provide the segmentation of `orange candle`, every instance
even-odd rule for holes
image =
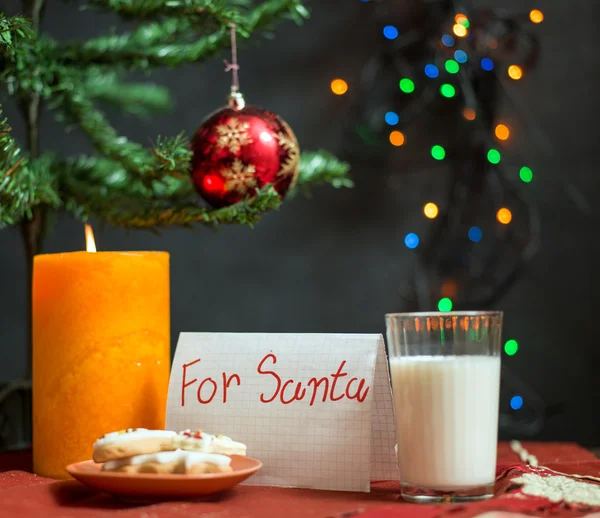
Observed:
[[[70,463],[91,459],[93,442],[104,433],[131,427],[164,429],[170,361],[169,255],[165,252],[74,252],[70,253],[39,255],[34,259],[33,292],[33,453],[35,474],[54,478],[69,478],[63,468]]]

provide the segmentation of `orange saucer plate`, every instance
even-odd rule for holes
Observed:
[[[116,496],[140,499],[163,500],[188,498],[197,498],[225,491],[232,488],[258,471],[263,466],[260,461],[245,456],[231,455],[233,472],[225,473],[198,475],[172,474],[168,475],[124,473],[101,471],[101,465],[90,460],[72,464],[66,467],[66,471],[73,477],[84,484],[95,489],[109,493]]]

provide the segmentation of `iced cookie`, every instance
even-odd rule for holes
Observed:
[[[231,459],[224,455],[176,450],[150,454],[138,455],[126,458],[107,461],[102,467],[103,471],[156,474],[199,474],[224,473],[233,471],[230,465]]]
[[[200,430],[194,431],[186,430],[179,433],[175,440],[178,448],[183,450],[210,453],[215,453],[227,455],[246,455],[246,445],[239,442],[234,441],[230,438],[221,434],[213,435]]]
[[[101,437],[94,443],[93,458],[95,462],[105,462],[114,459],[118,459],[143,454],[149,454],[164,451],[176,450],[173,440],[177,437],[177,433],[173,431],[159,430],[150,430],[142,428],[135,428],[109,433]]]

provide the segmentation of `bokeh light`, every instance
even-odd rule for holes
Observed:
[[[438,160],[442,160],[445,158],[446,154],[445,150],[442,146],[438,145],[434,145],[431,149],[431,154],[434,159]]]
[[[425,75],[430,78],[434,78],[438,77],[439,73],[439,71],[438,67],[432,64],[427,64],[424,68]]]
[[[476,116],[476,113],[474,109],[470,107],[464,107],[462,111],[462,114],[465,119],[470,121],[475,120]]]
[[[341,95],[345,94],[348,90],[348,85],[346,81],[338,78],[331,81],[331,89],[333,93],[337,95]]]
[[[433,202],[429,202],[425,204],[423,211],[426,217],[430,219],[433,219],[437,217],[439,213],[439,209],[437,205]]]
[[[521,79],[523,75],[523,71],[521,67],[517,65],[510,65],[508,68],[508,75],[511,79],[516,80],[517,80]]]
[[[414,83],[411,79],[407,78],[402,78],[399,83],[400,90],[405,93],[409,94],[415,91],[415,87]]]
[[[519,348],[517,340],[511,339],[505,342],[504,349],[505,353],[509,356],[512,356],[516,354]]]
[[[483,59],[482,57],[480,64],[483,70],[489,71],[493,70],[494,66],[494,63],[491,58],[485,57]]]
[[[455,16],[455,21],[456,23],[461,25],[466,28],[470,27],[470,23],[466,15],[460,13]]]
[[[458,72],[460,67],[459,66],[458,62],[454,60],[447,60],[445,63],[445,68],[448,73],[453,74],[454,74]]]
[[[510,134],[509,128],[506,125],[502,124],[498,124],[495,128],[495,135],[499,140],[503,140],[503,141],[508,139]]]
[[[451,298],[445,297],[441,298],[438,302],[438,310],[441,312],[447,312],[451,311],[453,306]]]
[[[502,208],[498,209],[496,216],[497,221],[502,224],[509,224],[512,220],[512,212],[507,208]]]
[[[467,30],[463,25],[456,23],[453,27],[453,33],[458,37],[464,37],[466,36],[468,31]]]
[[[388,111],[385,115],[385,121],[387,124],[392,126],[398,124],[399,120],[399,118],[398,114],[392,111]]]
[[[525,183],[529,183],[532,181],[533,177],[533,172],[530,167],[524,166],[520,168],[519,175],[521,180]]]
[[[462,64],[467,62],[468,56],[466,52],[462,50],[459,49],[454,52],[454,58],[457,62]]]
[[[489,162],[493,164],[497,164],[499,163],[501,159],[501,155],[499,151],[495,149],[490,149],[487,154],[487,158]]]
[[[388,25],[383,28],[383,31],[384,37],[390,40],[396,39],[398,37],[399,33],[398,29],[394,26],[392,25]]]
[[[419,244],[419,237],[414,233],[409,233],[405,236],[404,243],[405,241],[405,246],[410,249],[415,249]]]
[[[403,133],[399,131],[392,131],[390,134],[389,139],[391,144],[398,147],[403,145],[405,141],[405,138]]]
[[[477,243],[481,241],[482,237],[482,231],[479,227],[475,226],[474,226],[469,229],[468,234],[469,239],[473,242]]]
[[[513,410],[518,410],[522,408],[524,402],[522,396],[518,395],[516,395],[512,397],[510,401],[510,405]]]
[[[446,279],[442,284],[440,288],[440,293],[442,297],[447,298],[451,298],[455,297],[458,291],[458,285],[456,281],[452,279]]]
[[[452,36],[448,34],[444,34],[441,39],[443,45],[447,47],[449,47],[453,46],[455,42],[453,37]]]
[[[450,84],[446,83],[440,86],[440,91],[441,95],[447,98],[451,98],[455,96],[456,91],[454,86]]]
[[[534,23],[538,24],[542,22],[544,18],[543,12],[537,9],[534,9],[530,11],[529,16],[530,20]]]

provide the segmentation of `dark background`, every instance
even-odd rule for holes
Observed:
[[[168,250],[172,255],[172,347],[180,331],[297,332],[384,332],[384,312],[413,309],[403,305],[401,292],[416,259],[403,243],[404,234],[417,228],[428,231],[421,210],[423,203],[435,198],[441,174],[403,159],[404,148],[390,148],[383,167],[379,157],[353,162],[356,189],[339,191],[321,186],[310,200],[299,196],[287,202],[279,212],[267,214],[255,229],[231,227],[219,231],[168,229],[160,235],[94,226],[99,250]],[[600,290],[597,198],[600,193],[597,134],[599,47],[597,37],[600,3],[583,0],[532,2],[497,0],[487,5],[543,9],[546,21],[535,29],[541,39],[543,52],[539,66],[511,89],[547,139],[547,147],[537,145],[508,103],[502,109],[513,130],[510,151],[526,155],[536,174],[533,183],[523,187],[539,206],[542,225],[542,246],[527,272],[497,306],[505,312],[505,337],[519,340],[520,352],[502,360],[510,372],[557,410],[536,437],[551,440],[575,440],[587,445],[599,445],[600,348],[597,339]],[[276,30],[276,39],[243,46],[241,53],[241,84],[247,101],[279,113],[290,123],[304,149],[325,148],[347,158],[343,126],[356,82],[367,57],[382,44],[382,34],[374,22],[372,4],[353,0],[330,0],[309,3],[314,16],[301,29],[287,21]],[[158,73],[153,78],[171,87],[176,103],[174,112],[145,121],[111,114],[119,131],[145,144],[160,135],[174,135],[184,129],[190,135],[206,115],[223,104],[230,80],[219,58],[208,64]],[[25,266],[18,228],[0,231],[0,383],[22,376],[25,369]],[[102,34],[116,21],[110,16],[78,12],[74,7],[51,1],[42,27],[60,40],[84,38]],[[76,132],[66,135],[47,113],[42,122],[42,148],[70,154],[90,151],[85,138]],[[46,253],[83,249],[83,226],[62,215],[47,242]],[[328,85],[334,77],[344,77],[351,87],[347,96],[332,96]],[[507,412],[510,395],[522,388],[504,379],[502,408]],[[15,108],[6,105],[6,115],[20,138],[23,128]],[[0,7],[13,13],[19,2],[3,0]],[[520,434],[504,432],[505,439]]]

